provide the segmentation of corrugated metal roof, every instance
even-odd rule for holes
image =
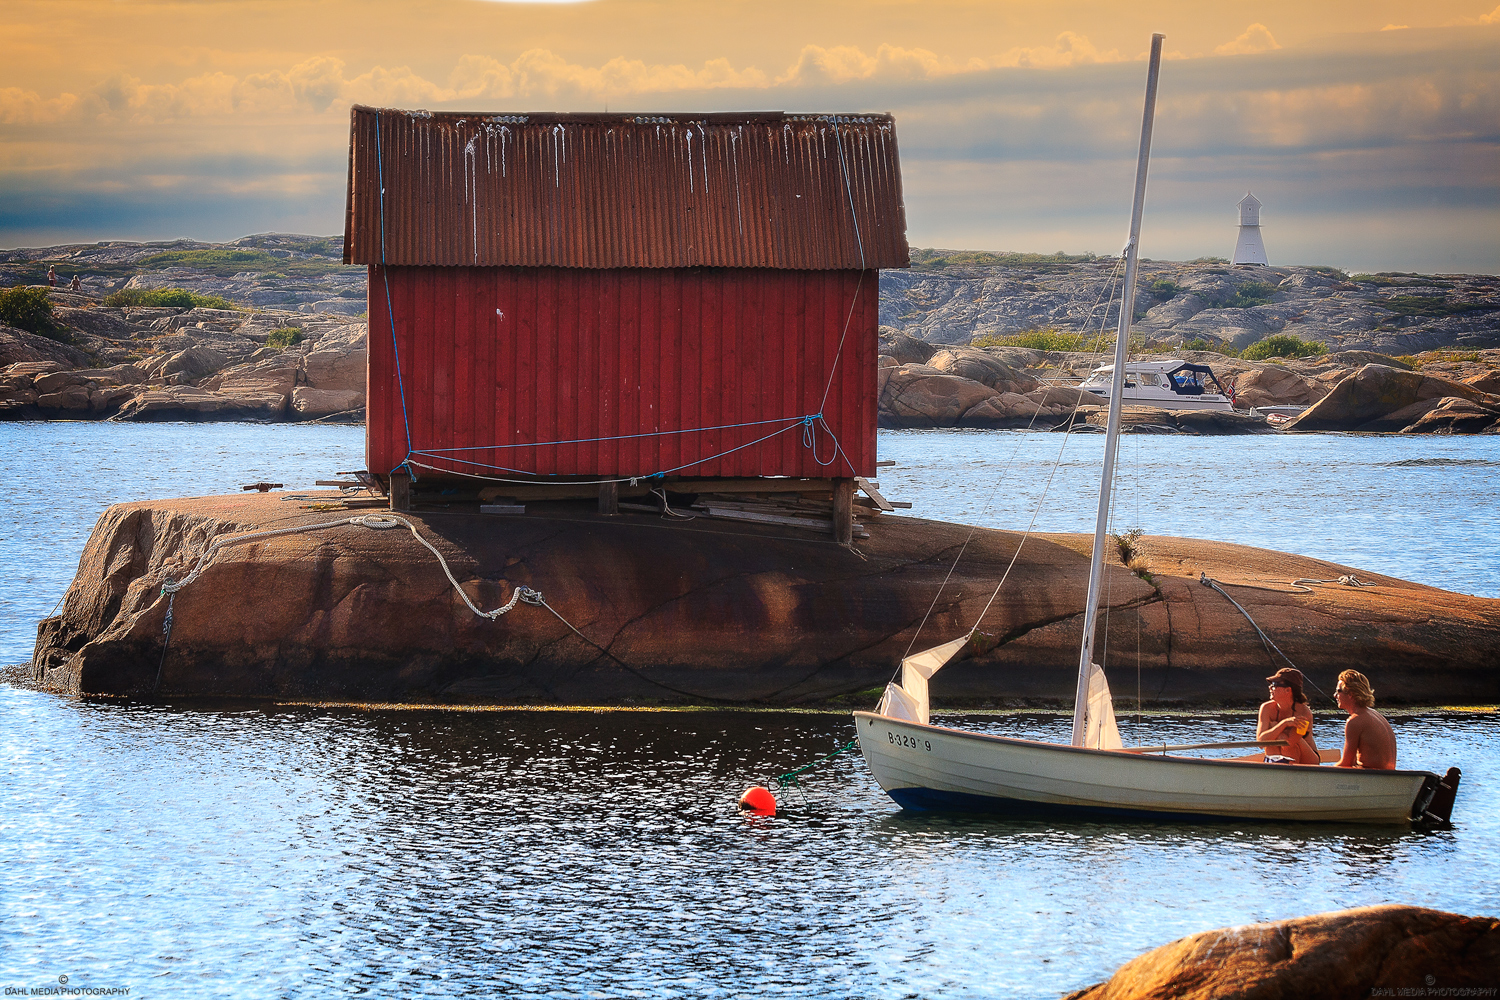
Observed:
[[[361,264],[612,268],[724,266],[819,270],[906,267],[909,261],[894,122],[890,115],[692,114],[615,115],[432,113],[355,107],[352,112],[344,261]]]

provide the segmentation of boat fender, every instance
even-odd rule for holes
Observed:
[[[740,798],[738,805],[741,810],[755,815],[768,816],[775,816],[777,811],[777,802],[774,795],[765,787],[757,785],[747,788]]]

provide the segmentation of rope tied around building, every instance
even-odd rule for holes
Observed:
[[[800,425],[804,428],[802,443],[819,466],[829,467],[842,457],[852,477],[858,473],[823,414],[832,391],[865,278],[871,270],[867,262],[840,128],[841,116],[824,116],[820,119],[832,124],[861,266],[841,334],[823,389],[818,413],[730,424],[577,439],[528,442],[505,442],[449,449],[416,447],[413,439],[412,422],[404,386],[404,372],[392,300],[387,259],[386,190],[380,111],[376,111],[374,133],[378,190],[380,267],[406,446],[406,455],[388,473],[402,472],[415,478],[415,468],[500,483],[516,481],[448,467],[457,464],[491,472],[533,475],[531,471],[478,462],[452,453],[468,451],[498,451],[503,449],[599,443],[727,430],[777,423],[786,425],[754,440],[647,475],[584,481],[602,484],[629,481],[633,486],[639,478],[661,478],[696,466],[714,462],[751,447],[757,446]],[[818,457],[814,427],[820,425],[833,441],[834,451],[828,462]]]

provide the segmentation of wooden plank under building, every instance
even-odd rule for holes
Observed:
[[[879,493],[877,483],[873,483],[862,477],[856,477],[855,482],[864,493],[873,501],[880,510],[887,512],[893,512],[896,508]]]
[[[854,479],[848,478],[839,478],[834,481],[833,500],[833,533],[835,541],[840,544],[853,544],[853,500],[855,489]]]
[[[396,511],[411,511],[411,479],[405,472],[393,472],[390,477],[389,509]]]

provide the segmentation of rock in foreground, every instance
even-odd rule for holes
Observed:
[[[935,644],[969,630],[1022,541],[1020,533],[978,529],[947,586],[938,592],[970,528],[909,517],[862,515],[869,535],[853,552],[805,529],[710,519],[671,522],[639,512],[604,518],[578,502],[532,503],[521,516],[484,515],[461,507],[404,515],[445,556],[470,599],[486,610],[505,603],[518,585],[538,589],[566,623],[545,608],[523,604],[493,622],[470,613],[434,558],[406,529],[379,530],[347,524],[226,548],[174,599],[171,641],[163,659],[164,581],[183,579],[211,539],[226,535],[342,521],[362,511],[337,510],[336,493],[317,500],[274,493],[120,504],[100,517],[59,615],[41,622],[34,659],[36,683],[70,693],[220,696],[523,703],[810,703],[848,695],[874,700],[937,597],[920,641]],[[1500,603],[1363,573],[1367,587],[1313,586],[1309,594],[1285,586],[1296,576],[1335,581],[1348,567],[1238,546],[1149,536],[1137,543],[1131,567],[1150,572],[1150,582],[1114,560],[1109,569],[1109,664],[1121,693],[1138,679],[1151,703],[1256,703],[1273,664],[1250,624],[1224,597],[1197,582],[1200,571],[1222,580],[1289,655],[1329,692],[1337,671],[1353,664],[1371,674],[1382,702],[1467,703],[1500,701]],[[933,680],[935,705],[974,705],[1007,697],[1062,705],[1072,700],[1088,562],[1086,537],[1031,536],[969,655]]]
[[[1384,905],[1321,914],[1272,923],[1221,929],[1186,937],[1156,949],[1124,965],[1108,981],[1072,994],[1066,1000],[1291,1000],[1312,997],[1338,1000],[1384,996],[1492,996],[1500,977],[1500,919],[1471,917],[1411,906]]]

